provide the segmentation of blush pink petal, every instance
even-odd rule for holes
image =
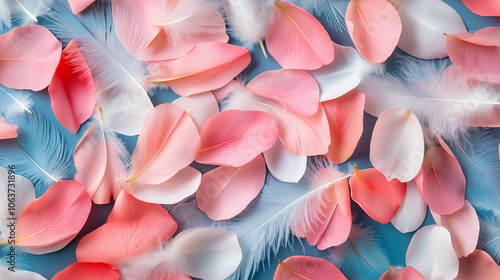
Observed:
[[[500,16],[500,3],[496,0],[462,0],[467,7],[473,12],[479,15],[484,16],[493,16],[497,17]]]
[[[18,126],[11,124],[10,124],[2,117],[0,117],[0,140],[5,139],[9,139],[16,138],[17,136],[17,130]]]
[[[286,1],[274,2],[275,6],[271,13],[269,25],[266,31],[265,36],[266,44],[269,52],[283,68],[311,70],[317,69],[324,65],[330,64],[334,58],[334,50],[329,36],[325,29],[317,19],[309,13],[300,7]]]
[[[278,264],[278,266],[275,272],[273,280],[302,280],[306,279],[317,280],[348,280],[337,267],[332,263],[325,259],[307,256],[291,256]]]
[[[500,279],[500,267],[492,258],[489,254],[481,250],[477,249],[467,257],[459,259],[459,271],[458,275],[454,280],[464,280],[487,279]]]
[[[83,11],[84,10],[94,2],[96,1],[94,0],[68,0],[68,2],[73,13],[73,14],[77,14]]]

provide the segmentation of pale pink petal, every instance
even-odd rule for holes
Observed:
[[[174,234],[177,229],[177,225],[170,215],[161,205],[142,202],[136,199],[125,191],[121,191],[109,216],[106,223],[102,226],[91,232],[82,238],[76,250],[76,255],[78,262],[101,262],[109,264],[115,268],[119,267],[119,263],[128,258],[150,251],[168,240]]]
[[[0,140],[5,139],[9,139],[16,138],[17,136],[17,130],[18,126],[11,124],[7,123],[7,122],[4,117],[0,117]]]
[[[119,179],[126,174],[126,168],[121,158],[126,152],[124,145],[114,134],[104,132],[100,126],[96,125],[91,125],[87,130],[76,146],[73,156],[74,163],[77,170],[74,176],[75,180],[81,182],[91,197],[93,202],[97,204],[105,204],[109,203],[112,196],[115,200],[122,189]]]
[[[68,2],[73,13],[73,14],[77,14],[81,12],[94,2],[96,1],[94,0],[68,0]]]
[[[485,16],[496,16],[496,17],[500,16],[500,3],[496,0],[463,0],[464,4],[473,12],[480,15]]]
[[[436,224],[445,227],[450,232],[454,249],[458,257],[466,257],[474,251],[477,245],[479,236],[479,220],[476,212],[472,205],[466,200],[463,207],[459,210],[449,215],[438,215],[431,212]]]
[[[373,219],[384,224],[390,222],[397,212],[405,196],[406,188],[406,184],[399,182],[396,178],[388,182],[384,175],[374,168],[371,169],[359,170],[355,166],[355,174],[348,180],[351,188],[352,199]]]
[[[201,131],[207,121],[219,113],[219,109],[218,104],[214,96],[211,92],[205,92],[198,94],[187,97],[181,97],[173,101],[172,103],[183,109],[187,113],[190,115],[193,120],[199,131]]]
[[[464,204],[466,185],[465,177],[458,161],[453,155],[444,141],[438,138],[438,142],[434,144],[432,143],[427,143],[428,147],[421,169],[415,180],[415,181],[424,200],[428,205],[431,211],[439,215],[448,215],[462,208]]]
[[[347,8],[345,16],[346,25],[350,36],[361,55],[367,59],[375,63],[380,63],[384,61],[391,55],[398,43],[402,29],[402,23],[396,10],[387,0],[351,0]]]
[[[48,86],[57,68],[61,55],[62,44],[56,38],[47,28],[37,25],[27,25],[16,27],[0,36],[0,83],[5,86],[16,89],[27,89],[37,91],[44,89]]]
[[[160,204],[172,204],[177,203],[189,196],[195,193],[199,186],[201,181],[201,173],[193,167],[187,166],[179,171],[169,179],[159,184],[146,184],[140,181],[133,181],[129,183],[122,183],[124,189],[138,199],[145,202]]]
[[[200,135],[201,139],[201,146],[200,151],[196,158],[197,162],[216,165],[241,166],[249,162],[259,154],[272,147],[276,140],[278,129],[276,121],[272,116],[266,113],[258,111],[251,111],[229,110],[223,112],[212,118],[207,122]]]
[[[401,276],[401,280],[426,280],[416,269],[411,266],[408,266],[404,268],[404,269]]]
[[[220,220],[229,219],[235,216],[244,210],[251,201],[257,196],[264,185],[266,174],[266,168],[263,156],[259,155],[250,162],[240,167],[233,167],[221,166],[207,173],[202,176],[201,183],[196,195],[198,206],[210,218],[214,220]]]
[[[337,164],[343,163],[350,158],[356,147],[363,131],[363,124],[365,95],[355,90],[353,90],[348,93],[340,97],[322,103],[329,122],[331,143],[330,142],[329,150],[326,156],[329,160]]]
[[[177,106],[169,103],[165,103],[157,106],[149,113],[137,141],[137,144],[131,158],[131,177],[126,181],[127,183],[136,179],[143,183],[153,185],[162,183],[175,175],[178,171],[187,166],[195,159],[200,147],[200,137],[197,129],[190,116]]]
[[[93,79],[89,68],[75,41],[71,41],[62,52],[61,59],[50,84],[48,90],[50,96],[52,109],[60,123],[73,133],[77,132],[81,125],[93,114],[96,98]]]
[[[500,27],[489,27],[479,30],[474,33],[468,33],[446,34],[446,49],[453,65],[460,66],[466,73],[470,74],[473,78],[497,83],[500,82],[499,76],[500,72]]]
[[[111,280],[119,280],[119,272],[108,264],[102,263],[78,262],[72,264],[66,268],[55,275],[51,280],[65,280],[69,279],[76,280],[86,280],[90,279]]]
[[[476,249],[472,254],[465,258],[459,258],[459,271],[458,275],[454,280],[465,280],[488,279],[500,279],[500,267],[492,258],[489,254],[484,251]]]
[[[250,54],[247,48],[218,42],[211,42],[199,44],[186,54],[178,59],[171,61],[160,61],[148,62],[148,68],[150,75],[148,82],[153,83],[163,83],[171,88],[173,91],[182,96],[188,96],[192,94],[199,93],[220,88],[228,83],[244,69],[249,65],[251,59]]]
[[[307,256],[291,256],[278,264],[278,266],[275,272],[273,280],[301,280],[305,279],[318,280],[328,280],[332,279],[339,280],[348,280],[337,267],[332,263],[325,259]]]
[[[332,62],[334,58],[334,50],[329,35],[319,21],[306,11],[300,7],[286,1],[277,1],[271,13],[270,22],[265,34],[266,44],[269,52],[283,68],[311,70],[319,68]]]
[[[298,70],[280,69],[281,70],[268,71],[261,73],[249,82],[246,86],[247,89],[261,96],[279,103],[287,108],[292,112],[300,116],[310,116],[317,112],[319,100],[319,87],[315,79],[308,73],[302,70]]]
[[[82,228],[85,223],[90,212],[91,204],[90,196],[86,193],[82,184],[76,181],[59,181],[51,186],[40,198],[30,203],[21,214],[18,219],[16,244],[20,246],[29,247],[43,247],[51,245],[63,240],[71,236],[75,236]]]
[[[158,0],[123,0],[112,2],[113,19],[115,24],[117,37],[127,51],[137,59],[145,61],[175,59],[183,55],[199,44],[206,42],[227,42],[229,38],[226,32],[226,26],[222,16],[213,2],[200,0],[166,1]]]

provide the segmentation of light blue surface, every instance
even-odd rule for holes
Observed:
[[[98,206],[94,205],[87,223],[77,237],[64,249],[54,253],[39,256],[35,255],[29,255],[25,258],[31,262],[32,270],[41,274],[49,279],[59,271],[76,261],[75,250],[80,238],[105,222],[107,216],[111,210],[112,205]],[[393,265],[404,266],[406,249],[410,241],[412,234],[403,234],[399,232],[390,224],[382,225],[372,220],[363,213],[356,204],[352,202],[353,210],[359,220],[365,221],[366,224],[375,227],[383,245],[388,251]],[[51,122],[56,125],[72,149],[83,134],[88,125],[83,125],[77,134],[72,134],[59,124],[50,107],[50,101],[46,90],[33,94],[36,108]],[[276,267],[278,263],[278,259],[283,260],[292,255],[301,254],[306,254],[316,256],[322,256],[322,252],[308,245],[301,245],[296,241],[293,248],[284,248],[256,275],[253,279],[272,279]],[[444,1],[454,8],[462,17],[469,31],[475,31],[486,26],[500,25],[500,19],[481,17],[472,13],[459,0],[449,1]],[[375,121],[373,117],[366,114],[364,132],[362,138],[353,156],[347,164],[352,165],[356,164],[361,168],[371,167],[368,157],[370,137]],[[244,73],[249,80],[263,71],[281,68],[272,58],[265,59],[259,47],[255,47],[252,51],[252,62]],[[154,105],[174,100],[177,96],[172,91],[157,90],[152,97]],[[346,45],[352,45],[347,33],[339,33],[334,28],[328,27],[327,28],[335,42]],[[466,171],[471,171],[466,175],[469,180],[488,180],[481,177],[470,177],[476,176],[470,162],[463,156],[457,156]],[[126,143],[128,149],[131,153],[135,147],[136,137],[121,137]],[[492,129],[495,139],[500,139],[500,133],[499,129]],[[424,224],[430,224],[434,222],[429,213]],[[76,171],[72,166],[71,175]],[[320,17],[321,21],[326,25],[326,21]],[[40,24],[44,25],[44,20],[40,19]],[[77,32],[86,32],[82,29]],[[454,152],[459,153],[455,147]],[[238,42],[231,41],[237,45]]]

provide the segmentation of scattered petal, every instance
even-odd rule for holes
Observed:
[[[300,280],[304,279],[319,280],[333,279],[338,280],[348,280],[337,267],[332,263],[324,259],[307,256],[291,256],[278,264],[278,266],[275,272],[273,280]]]

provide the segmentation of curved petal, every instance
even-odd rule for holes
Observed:
[[[480,15],[485,16],[496,16],[496,17],[500,16],[500,4],[498,1],[494,0],[484,0],[480,1],[474,0],[463,0],[464,4],[473,12]]]
[[[217,115],[219,111],[218,103],[214,96],[211,92],[204,92],[199,94],[198,94],[187,97],[181,97],[173,101],[172,104],[176,105],[181,108],[190,115],[193,121],[200,132],[204,126],[209,119]]]
[[[277,140],[273,146],[269,149],[263,153],[266,163],[267,167],[272,175],[281,181],[288,182],[297,183],[303,176],[306,170],[307,166],[307,156],[299,155],[294,154],[287,150],[281,141]]]
[[[301,280],[305,279],[324,280],[330,279],[343,280],[348,280],[337,267],[332,263],[324,259],[320,258],[305,256],[291,256],[278,264],[278,266],[275,272],[273,280]]]
[[[0,117],[0,140],[6,139],[10,139],[15,138],[18,136],[17,131],[18,126],[11,124],[7,123],[7,122],[4,117]]]
[[[66,279],[81,280],[95,279],[106,280],[119,280],[119,272],[108,264],[102,263],[77,262],[69,266],[55,275],[51,280],[68,280]]]
[[[403,233],[413,232],[419,228],[422,224],[425,219],[427,212],[427,205],[424,201],[422,197],[414,180],[406,183],[406,192],[405,197],[398,211],[391,221],[394,227]]]
[[[467,257],[459,259],[459,271],[458,275],[454,280],[463,280],[486,279],[500,279],[500,266],[496,264],[496,263],[489,254],[484,251],[476,249],[474,252]]]

